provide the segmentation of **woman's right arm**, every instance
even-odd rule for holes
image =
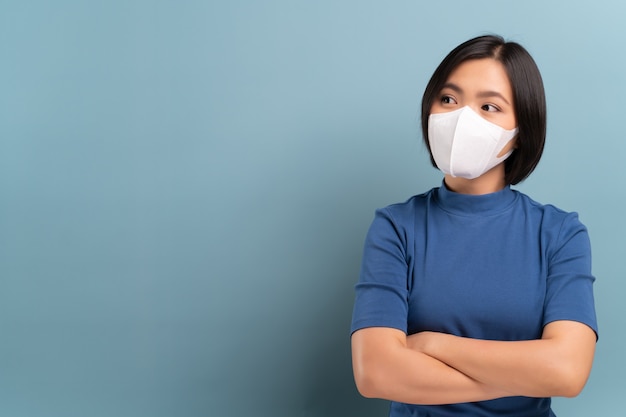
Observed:
[[[409,267],[409,259],[414,250],[411,246],[412,239],[409,232],[416,228],[410,220],[416,216],[414,206],[395,207],[400,222],[396,221],[388,209],[378,210],[366,238],[360,277],[357,285],[352,325],[352,353],[355,382],[360,393],[364,396],[415,404],[446,404],[493,399],[513,395],[502,390],[477,381],[423,352],[410,349],[407,345],[407,337],[402,328],[407,324],[408,296],[407,272]]]
[[[440,361],[423,353],[409,349],[406,342],[407,338],[404,332],[396,329],[383,327],[368,327],[354,332],[351,339],[354,377],[358,390],[364,397],[379,398],[406,403],[427,405],[459,403],[494,399],[514,395],[499,388],[488,386],[473,379]]]

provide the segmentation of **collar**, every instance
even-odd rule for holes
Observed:
[[[508,184],[501,190],[494,193],[479,195],[463,194],[455,192],[447,188],[443,180],[441,187],[435,189],[435,193],[436,201],[441,208],[448,212],[459,215],[468,216],[481,215],[481,216],[498,214],[508,209],[515,201],[519,195],[516,191],[512,190]]]

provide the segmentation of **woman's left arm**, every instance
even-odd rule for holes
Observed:
[[[584,387],[591,370],[596,342],[596,333],[588,326],[577,321],[562,320],[549,323],[545,326],[541,339],[524,341],[496,341],[465,338],[442,333],[422,332],[407,337],[408,346],[435,358],[480,382],[501,388],[517,395],[532,397],[547,397],[558,396],[573,397],[578,395]]]

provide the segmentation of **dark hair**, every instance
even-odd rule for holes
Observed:
[[[436,167],[428,139],[428,120],[434,100],[438,99],[442,88],[453,71],[463,62],[475,59],[492,58],[502,63],[508,76],[512,88],[515,113],[518,126],[517,148],[505,162],[505,180],[507,184],[516,184],[528,177],[538,164],[544,148],[546,132],[546,107],[544,87],[540,73],[534,60],[522,46],[514,42],[506,42],[501,36],[487,35],[468,40],[455,48],[448,54],[434,72],[426,88],[422,99],[421,118],[423,138],[430,154],[432,164]]]

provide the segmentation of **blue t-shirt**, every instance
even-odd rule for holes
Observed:
[[[377,210],[366,239],[360,277],[357,284],[351,331],[369,327],[391,327],[412,334],[422,331],[436,331],[470,338],[509,341],[539,339],[546,324],[558,320],[573,320],[589,325],[597,334],[597,329],[592,286],[594,279],[591,273],[591,252],[587,230],[580,222],[576,213],[568,213],[550,205],[541,205],[523,194],[508,187],[498,192],[485,195],[469,195],[452,192],[444,184],[405,202]],[[429,416],[433,417],[472,416],[506,416],[545,417],[552,416],[549,398],[508,397],[489,401],[435,406],[412,405],[392,402],[390,416]]]

